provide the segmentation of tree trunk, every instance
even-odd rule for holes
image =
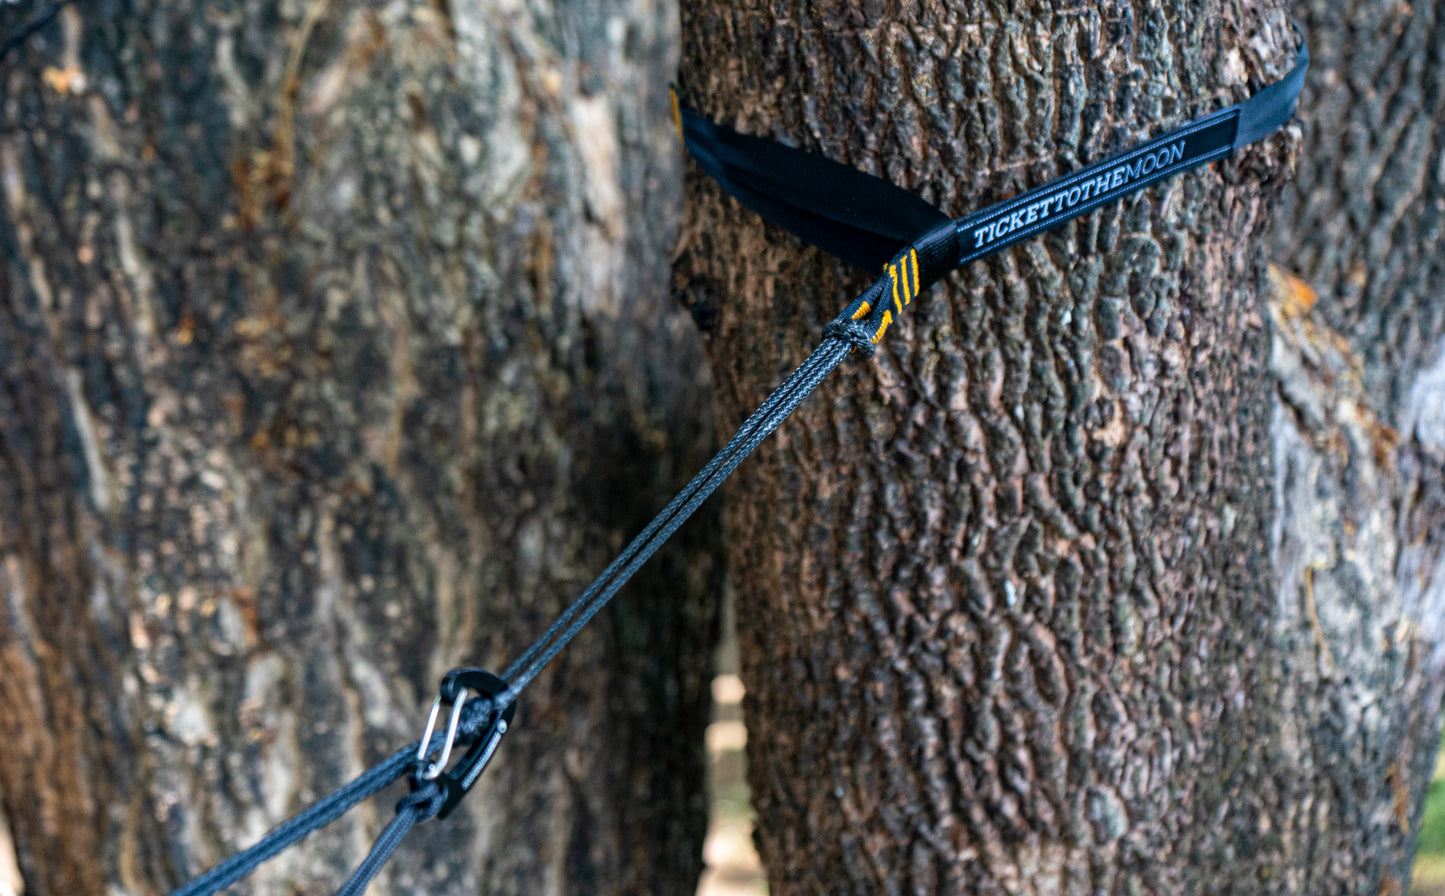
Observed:
[[[1331,3],[1309,0],[1299,6],[1300,23],[1317,39],[1303,110],[1321,125],[1308,129],[1299,169],[1285,194],[1272,250],[1319,290],[1322,320],[1341,334],[1357,357],[1373,409],[1392,425],[1405,424],[1424,370],[1439,359],[1445,328],[1445,257],[1440,238],[1445,219],[1445,130],[1440,124],[1445,113],[1445,4],[1430,1],[1412,5],[1371,0]]]
[[[1285,192],[1271,242],[1275,256],[1317,292],[1291,288],[1276,309],[1275,368],[1279,383],[1274,425],[1276,496],[1281,522],[1274,539],[1283,635],[1294,638],[1295,656],[1284,690],[1302,780],[1317,780],[1295,820],[1316,868],[1308,892],[1346,892],[1335,880],[1358,880],[1355,893],[1403,892],[1408,880],[1422,804],[1439,743],[1441,698],[1445,688],[1445,304],[1445,258],[1439,236],[1445,213],[1445,111],[1445,5],[1428,2],[1411,6],[1377,2],[1305,2],[1298,11],[1314,57],[1301,111],[1309,125],[1295,180]]]
[[[726,510],[730,568],[735,576],[758,842],[774,893],[1400,893],[1440,689],[1442,588],[1438,467],[1426,472],[1430,447],[1396,449],[1379,428],[1329,414],[1318,428],[1292,414],[1289,376],[1275,381],[1263,251],[1271,208],[1295,159],[1300,131],[1292,128],[1221,163],[1158,186],[949,278],[891,329],[876,358],[835,375],[740,473]],[[882,174],[960,216],[1236,100],[1290,67],[1295,42],[1281,4],[1036,4],[1023,16],[1006,3],[870,5],[780,2],[759,5],[697,4],[684,11],[683,75],[692,101],[712,117]],[[694,176],[679,274],[707,322],[721,418],[731,424],[816,343],[821,326],[868,281],[796,243]],[[1311,370],[1306,382],[1324,408],[1362,406],[1361,388]],[[1301,342],[1283,327],[1272,348],[1282,369]]]
[[[678,155],[664,90],[675,61],[675,14],[652,3],[255,2],[240,6],[189,2],[76,4],[4,63],[0,119],[0,569],[0,785],[28,895],[162,892],[256,840],[267,829],[416,736],[440,674],[453,665],[500,666],[524,647],[704,458],[711,436],[700,343],[665,281],[678,197]],[[696,884],[704,822],[702,741],[720,569],[705,522],[687,533],[521,700],[516,726],[464,812],[412,834],[382,889],[425,893],[686,892]],[[248,892],[331,892],[388,818],[397,792],[371,803],[259,870]],[[8,35],[33,10],[2,7],[0,31]]]

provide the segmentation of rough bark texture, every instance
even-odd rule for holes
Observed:
[[[700,346],[686,313],[674,313],[664,257],[677,220],[678,150],[667,119],[665,86],[675,61],[676,13],[657,2],[256,2],[78,3],[0,69],[0,631],[0,786],[29,895],[161,892],[255,840],[266,829],[416,736],[439,674],[454,664],[500,665],[523,648],[698,463],[711,437]],[[687,892],[697,879],[704,820],[702,739],[718,579],[705,524],[694,528],[524,696],[514,731],[464,812],[412,834],[381,888],[424,893]],[[330,893],[390,814],[394,794],[356,812],[258,872],[249,892]],[[0,7],[0,33],[33,10]]]
[[[950,278],[894,326],[877,357],[834,378],[745,469],[729,494],[729,558],[737,583],[751,772],[761,849],[774,893],[1400,893],[1439,700],[1441,632],[1424,614],[1441,603],[1439,474],[1425,449],[1400,452],[1368,415],[1300,422],[1288,397],[1313,388],[1330,409],[1362,401],[1359,384],[1329,383],[1320,362],[1278,385],[1269,365],[1300,368],[1305,336],[1282,329],[1272,350],[1264,272],[1267,213],[1294,161],[1300,131],[1292,128],[1226,162],[1168,183]],[[1294,40],[1279,3],[1054,4],[770,2],[685,7],[683,77],[697,106],[741,130],[771,135],[889,177],[958,216],[1243,96],[1290,65]],[[693,179],[679,275],[708,330],[722,418],[733,423],[816,341],[821,324],[866,283]],[[1346,664],[1326,674],[1320,645],[1350,626]],[[1306,554],[1325,563],[1307,582],[1292,559]],[[1346,555],[1375,577],[1347,580]],[[1315,534],[1327,509],[1334,528]]]

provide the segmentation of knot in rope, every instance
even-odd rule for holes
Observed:
[[[436,816],[446,802],[446,791],[435,779],[419,784],[396,804],[395,811],[399,816],[405,813],[416,813],[415,821],[424,821]]]
[[[435,817],[447,802],[447,789],[438,780],[422,780],[414,783],[414,789],[397,803],[395,816],[378,838],[367,856],[341,888],[337,892],[336,896],[362,896],[369,884],[385,864],[415,823]]]
[[[823,336],[846,343],[861,354],[864,359],[871,358],[876,351],[877,346],[872,339],[872,331],[860,321],[849,319],[835,319],[823,328]]]

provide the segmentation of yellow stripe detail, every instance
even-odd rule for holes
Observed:
[[[675,89],[669,88],[670,103],[672,119],[677,133],[680,139],[685,140],[684,135],[680,107],[680,101],[677,93]]]
[[[916,249],[910,247],[910,254],[913,264],[913,294],[917,295],[920,289],[919,280],[919,264]]]
[[[890,278],[892,282],[893,305],[901,317],[902,311],[902,305],[900,301],[898,289],[900,276],[899,278],[898,266],[890,264],[889,268]]]
[[[885,310],[881,324],[871,339],[871,342],[875,344],[879,342],[892,321],[892,317],[891,312]]]
[[[860,320],[868,315],[871,309],[868,301],[863,301],[859,308],[852,316],[852,320]]]
[[[904,305],[910,304],[913,296],[913,292],[910,288],[910,283],[908,261],[908,255],[900,255],[900,266],[902,274],[902,285]]]

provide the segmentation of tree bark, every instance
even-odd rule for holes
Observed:
[[[1273,251],[1319,291],[1322,320],[1342,335],[1356,354],[1373,407],[1393,426],[1405,422],[1422,370],[1439,359],[1445,327],[1445,252],[1441,251],[1441,231],[1445,224],[1445,131],[1440,125],[1445,108],[1445,6],[1436,1],[1411,5],[1373,0],[1332,3],[1310,1],[1296,10],[1302,26],[1318,37],[1304,103],[1316,127],[1309,127],[1298,171],[1284,196],[1279,225],[1273,230]]]
[[[1403,887],[1441,687],[1441,556],[1438,472],[1429,452],[1398,448],[1367,414],[1301,422],[1290,389],[1332,410],[1365,402],[1359,382],[1330,382],[1318,363],[1290,381],[1305,339],[1284,326],[1272,338],[1262,251],[1271,209],[1296,158],[1300,131],[1294,127],[1225,161],[1167,183],[953,276],[891,329],[877,356],[832,378],[738,476],[726,510],[730,566],[736,582],[758,842],[774,893],[1399,893]],[[738,129],[785,140],[892,179],[959,216],[1243,97],[1290,66],[1295,42],[1280,3],[1032,5],[1025,17],[1010,5],[703,3],[684,8],[683,79],[696,106]],[[777,231],[694,176],[678,271],[708,332],[721,418],[731,424],[815,344],[822,325],[868,282]],[[1302,578],[1301,558],[1325,563]]]
[[[1284,635],[1293,638],[1296,654],[1285,689],[1302,778],[1324,781],[1295,815],[1301,842],[1309,842],[1317,875],[1305,881],[1309,892],[1330,891],[1334,880],[1358,879],[1357,893],[1401,892],[1406,888],[1422,806],[1439,743],[1441,699],[1445,689],[1445,311],[1445,260],[1439,236],[1445,211],[1445,73],[1438,64],[1445,46],[1445,8],[1438,3],[1306,2],[1296,12],[1311,41],[1313,61],[1301,111],[1309,125],[1295,179],[1285,192],[1271,242],[1274,256],[1314,290],[1288,289],[1276,308],[1275,365],[1279,392],[1274,421],[1276,496],[1281,522],[1273,539]]]
[[[675,13],[653,3],[255,2],[74,4],[0,69],[0,591],[0,785],[28,895],[163,892],[225,857],[417,735],[439,675],[454,664],[498,667],[521,650],[704,458],[712,436],[702,351],[688,316],[669,295],[665,257],[676,224],[678,157],[664,91],[677,54]],[[705,819],[702,739],[720,579],[712,529],[697,523],[522,698],[514,731],[463,812],[413,833],[381,887],[425,893],[686,892],[696,884]],[[262,868],[242,892],[331,892],[389,817],[396,794],[376,800]],[[3,7],[0,32],[34,12]]]

